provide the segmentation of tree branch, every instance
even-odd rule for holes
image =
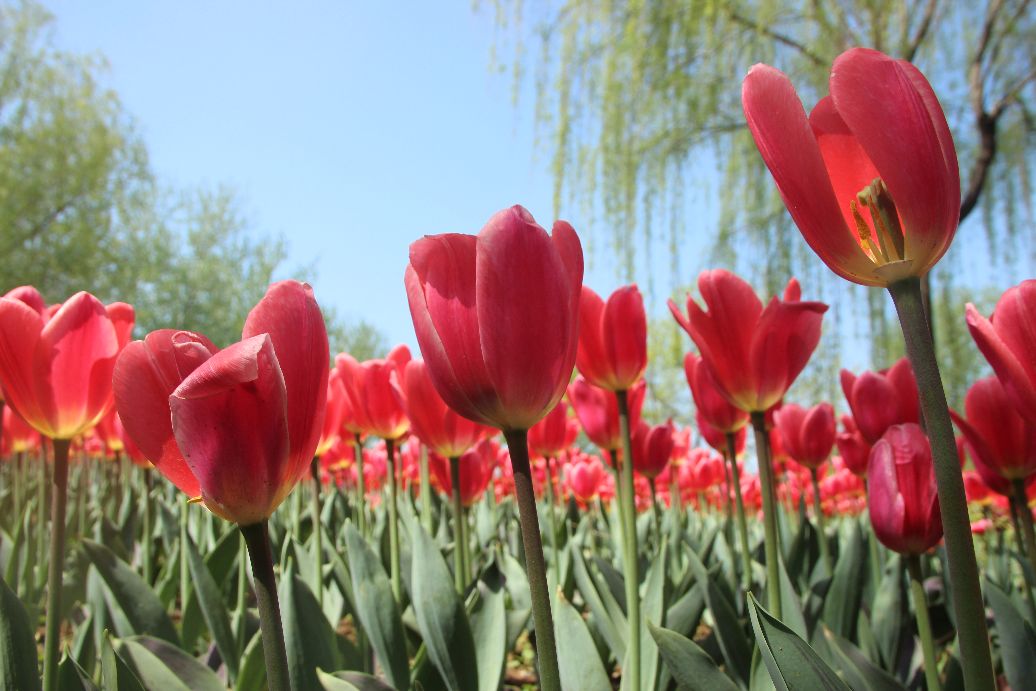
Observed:
[[[770,38],[777,42],[792,48],[805,57],[816,66],[825,67],[827,62],[805,45],[788,36],[763,25],[744,16],[732,9],[729,14],[730,18],[735,22],[754,30],[762,35]]]
[[[925,39],[932,24],[937,6],[939,0],[928,0],[922,19],[918,27],[905,52],[904,59],[912,63],[921,45]]]

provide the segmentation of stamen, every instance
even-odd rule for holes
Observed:
[[[860,247],[873,263],[882,264],[881,255],[871,236],[871,229],[868,223],[864,220],[859,211],[857,201],[854,199],[850,201],[850,209],[856,224]]]
[[[884,264],[905,259],[905,240],[895,203],[884,182],[879,178],[875,178],[871,183],[857,194],[857,201],[869,210],[878,244],[877,256],[881,259],[875,263]],[[854,214],[858,227],[863,220],[854,208]],[[868,239],[873,246],[873,242],[868,234]]]

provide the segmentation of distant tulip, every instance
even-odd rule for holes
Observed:
[[[315,456],[320,457],[327,453],[334,444],[338,440],[345,412],[348,405],[347,394],[341,379],[341,374],[336,368],[329,371],[327,387],[327,399],[326,403],[324,421],[319,442],[314,452]]]
[[[483,438],[493,433],[492,429],[463,417],[448,407],[435,389],[424,361],[419,359],[408,362],[400,379],[402,395],[413,433],[432,451],[448,459],[462,456]]]
[[[995,376],[977,380],[969,389],[965,397],[966,418],[951,412],[975,458],[979,459],[982,464],[1008,480],[1024,480],[1036,474],[1036,428],[1028,423],[1012,404],[1001,382]]]
[[[579,501],[586,503],[594,499],[604,481],[607,474],[599,458],[594,456],[587,456],[568,465],[566,469],[566,477],[569,488]]]
[[[398,381],[410,357],[409,350],[404,346],[397,346],[386,358],[369,360],[359,363],[349,355],[337,355],[335,368],[339,371],[348,399],[348,408],[355,424],[365,433],[388,440],[398,440],[409,430],[402,390]]]
[[[495,450],[489,445],[484,446],[476,445],[459,456],[460,494],[461,501],[464,506],[470,506],[480,498],[491,480],[495,464]],[[448,459],[435,452],[429,455],[429,468],[433,480],[445,496],[450,497],[452,493],[451,471]]]
[[[624,391],[630,389],[643,375],[647,365],[647,323],[642,296],[635,284],[620,288],[611,294],[606,302],[590,288],[583,286],[580,301],[580,320],[579,343],[576,365],[579,371],[591,384],[610,391]]]
[[[798,463],[809,468],[816,469],[827,459],[835,443],[836,429],[834,410],[830,403],[821,403],[807,410],[795,404],[785,404],[776,414],[777,426],[788,454]]]
[[[1000,298],[990,319],[984,318],[970,302],[966,308],[966,320],[970,331],[977,345],[990,364],[1012,403],[1031,426],[1036,424],[1036,355],[1033,344],[1033,334],[1036,330],[1036,280],[1029,279],[1005,291]]]
[[[904,357],[887,369],[879,372],[867,371],[857,377],[847,370],[841,370],[841,385],[858,430],[870,444],[876,443],[891,425],[920,422],[918,387],[909,360]]]
[[[849,470],[858,477],[866,476],[869,459],[872,446],[863,436],[858,429],[851,415],[842,415],[842,422],[844,431],[836,436],[835,442],[841,457]]]
[[[870,517],[875,534],[886,547],[902,554],[913,555],[921,554],[934,547],[942,537],[943,532],[931,453],[927,437],[917,424],[908,423],[891,427],[872,449],[868,469],[868,493]]]
[[[798,282],[792,279],[785,292],[784,300],[773,298],[765,308],[749,284],[728,271],[717,269],[699,274],[698,286],[707,309],[703,310],[692,298],[687,301],[688,316],[683,315],[673,300],[668,301],[672,314],[696,344],[719,389],[731,404],[746,412],[765,412],[780,401],[809,360],[820,338],[822,317],[828,306],[818,302],[801,302]]]
[[[698,414],[711,427],[722,435],[743,429],[749,418],[746,412],[732,405],[723,394],[716,383],[708,367],[704,366],[701,357],[692,353],[686,353],[684,360],[684,370]]]
[[[720,453],[726,455],[728,452],[726,435],[710,425],[698,410],[695,414],[696,424],[702,437],[709,446]],[[735,449],[735,454],[739,456],[742,454],[745,448],[747,435],[747,426],[743,426],[734,433]]]
[[[2,413],[3,421],[3,447],[4,453],[23,453],[39,447],[40,442],[40,434],[34,429],[15,411],[10,406],[5,406]]]
[[[547,416],[530,428],[528,436],[529,447],[535,454],[545,457],[552,457],[556,456],[572,445],[579,433],[579,423],[568,415],[569,406],[563,398]]]
[[[437,390],[451,408],[473,420],[505,430],[527,430],[553,408],[564,393],[576,359],[580,292],[583,272],[582,248],[570,224],[558,220],[549,236],[523,207],[516,206],[495,214],[477,236],[454,234],[427,236],[411,245],[405,285],[418,342]]]
[[[650,479],[657,477],[667,466],[672,455],[674,427],[671,420],[664,424],[650,426],[642,422],[635,428],[632,439],[633,461],[634,469],[642,475]]]
[[[840,55],[831,67],[830,96],[822,98],[808,117],[788,77],[773,67],[758,64],[749,71],[742,88],[742,102],[748,126],[792,216],[810,247],[837,275],[865,286],[887,286],[909,276],[924,276],[947,250],[958,226],[960,187],[957,157],[946,118],[928,81],[912,64],[869,49],[853,48]]]
[[[616,396],[612,393],[594,386],[581,377],[577,377],[568,387],[568,398],[584,431],[593,443],[604,451],[614,451],[620,448],[622,441]],[[631,430],[637,427],[646,391],[646,385],[641,381],[630,389],[628,397],[629,402]]]

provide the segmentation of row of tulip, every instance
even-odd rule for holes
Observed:
[[[557,638],[597,644],[571,601],[576,591],[608,648],[625,688],[653,688],[700,673],[750,683],[738,614],[750,618],[762,659],[774,683],[787,685],[788,664],[771,646],[781,636],[824,685],[855,673],[889,676],[871,662],[833,668],[810,647],[830,624],[843,653],[862,640],[835,599],[857,578],[866,542],[874,589],[890,575],[878,541],[905,557],[929,688],[942,682],[923,589],[923,558],[941,539],[962,677],[969,689],[993,688],[994,668],[958,449],[922,302],[919,280],[947,250],[955,230],[960,193],[955,152],[941,108],[927,81],[912,65],[858,48],[837,58],[830,91],[807,118],[787,78],[772,68],[757,65],[745,80],[742,103],[752,133],[805,240],[837,274],[861,284],[888,288],[900,316],[909,358],[885,371],[841,378],[851,413],[837,436],[833,408],[826,403],[809,410],[781,402],[818,345],[826,304],[803,300],[797,280],[764,306],[749,284],[725,270],[705,271],[697,279],[701,301],[668,305],[699,351],[685,362],[701,435],[727,458],[719,464],[679,443],[671,422],[653,427],[638,419],[647,357],[644,301],[634,285],[603,299],[583,284],[583,251],[573,227],[559,220],[549,235],[522,206],[501,211],[476,235],[430,235],[412,244],[404,281],[423,362],[399,347],[383,359],[360,363],[344,353],[331,360],[322,314],[309,286],[291,280],[274,284],[246,318],[241,341],[221,349],[202,334],[166,328],[129,343],[134,313],[124,302],[106,306],[86,292],[50,308],[33,288],[18,288],[0,300],[0,380],[8,408],[50,442],[53,461],[43,686],[58,687],[71,443],[93,430],[138,451],[189,500],[239,528],[250,558],[267,683],[275,690],[306,686],[284,627],[275,566],[295,597],[293,561],[302,561],[300,509],[283,535],[272,518],[303,477],[312,477],[309,552],[312,594],[322,609],[327,577],[341,564],[336,603],[350,602],[359,648],[369,643],[389,683],[404,688],[427,656],[448,688],[479,685],[478,675],[453,663],[453,643],[467,649],[475,624],[468,614],[489,585],[488,563],[472,564],[466,508],[490,480],[511,491],[518,514],[540,687],[557,690],[588,674],[585,655],[558,655]],[[984,483],[1010,498],[1025,554],[1036,572],[1036,549],[1024,483],[1036,468],[1028,456],[1036,408],[1036,364],[1026,337],[1036,314],[1036,281],[1007,290],[990,322],[969,305],[967,323],[997,376],[975,383],[959,425]],[[725,594],[707,568],[720,541],[715,511],[687,521],[681,476],[701,510],[720,476],[738,585]],[[710,611],[726,673],[691,640],[671,627],[666,591],[689,597],[694,588]],[[431,492],[421,492],[422,522],[416,522],[406,477],[415,455],[419,487],[449,487],[452,508],[453,579],[431,534]],[[134,597],[147,598],[112,551],[85,540],[81,546],[112,594],[131,581]],[[558,475],[584,503],[611,494],[609,513],[557,524]],[[192,557],[188,522],[180,519],[180,609],[186,626],[189,580],[206,579]],[[609,607],[584,560],[595,554],[594,521],[605,523],[610,536],[593,573],[622,586]],[[565,392],[584,430],[607,460],[594,462],[572,447]],[[357,497],[350,508],[338,488],[322,499],[321,478],[349,469]],[[397,634],[410,605],[422,640],[410,662]],[[241,673],[222,625],[207,621],[230,675]],[[738,465],[738,448],[749,426],[753,429],[758,477]],[[368,524],[368,480],[385,483],[378,527]],[[816,528],[800,510],[798,536],[787,538],[789,515],[810,496]],[[875,540],[863,538],[857,519],[863,483]],[[833,542],[825,524],[824,485],[837,494]],[[387,537],[387,571],[368,542],[379,528]],[[761,522],[764,578],[757,578],[752,537]],[[384,441],[384,469],[363,444],[364,436]],[[820,554],[815,568],[789,563],[814,544]],[[328,511],[357,521],[325,535]],[[843,456],[831,475],[820,472],[836,441]],[[779,471],[778,446],[807,471]],[[539,515],[546,512],[552,570],[545,559]],[[537,504],[537,455],[550,501]],[[500,431],[506,444],[506,466],[490,440]],[[812,596],[823,603],[819,617],[807,617]],[[899,660],[891,648],[881,660],[892,670]],[[102,671],[116,666],[99,647]],[[767,610],[754,600],[761,582]],[[683,461],[663,475],[674,453]],[[749,520],[757,501],[762,521]]]

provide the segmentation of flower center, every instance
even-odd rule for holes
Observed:
[[[877,266],[905,260],[904,236],[895,203],[884,182],[880,178],[876,178],[857,194],[855,199],[850,202],[850,209],[857,227],[859,243],[862,249]],[[870,222],[864,219],[860,207],[864,207],[869,212]]]

